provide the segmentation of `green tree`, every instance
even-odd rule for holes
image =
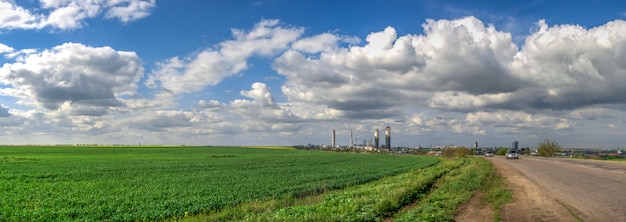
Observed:
[[[540,156],[552,157],[554,154],[561,151],[561,147],[560,146],[556,141],[550,140],[546,138],[544,141],[545,142],[540,143],[538,147],[538,151]]]

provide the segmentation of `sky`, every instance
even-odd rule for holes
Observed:
[[[169,1],[139,0],[0,0],[0,144],[157,144],[180,145],[293,145],[308,144],[329,145],[334,128],[338,145],[349,145],[351,130],[356,144],[373,139],[376,128],[384,135],[384,127],[391,126],[391,146],[426,147],[444,145],[472,146],[476,140],[481,147],[511,146],[513,141],[519,141],[520,147],[535,147],[547,138],[567,147],[588,148],[618,148],[626,146],[623,130],[626,125],[626,0],[561,1],[489,1],[375,0],[361,1],[291,0],[225,1],[201,0]]]

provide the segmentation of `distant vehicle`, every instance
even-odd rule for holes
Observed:
[[[508,159],[518,159],[519,157],[518,153],[514,150],[508,150],[505,155],[505,158]]]
[[[531,156],[537,156],[540,154],[536,151],[532,151],[534,152],[531,152]]]
[[[486,152],[485,152],[484,156],[487,157],[493,157],[493,153],[489,151],[488,151]]]

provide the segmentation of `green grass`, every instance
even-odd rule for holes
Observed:
[[[84,221],[105,220],[116,221],[164,219],[215,211],[240,204],[286,199],[296,199],[330,190],[354,186],[436,163],[436,159],[429,157],[354,154],[274,149],[261,149],[202,147],[79,147],[0,147],[0,221]]]
[[[394,216],[401,209],[429,196],[436,183],[446,184],[452,182],[450,179],[442,180],[452,173],[459,174],[456,169],[472,162],[464,159],[442,159],[441,163],[428,167],[419,167],[398,175],[388,176],[381,179],[365,183],[302,198],[275,199],[263,201],[256,201],[187,217],[174,219],[178,221],[383,221]],[[454,216],[454,212],[447,212],[449,216]],[[486,169],[490,166],[487,162]]]
[[[454,163],[450,164],[442,164],[428,168],[423,168],[426,164],[420,167],[399,175],[386,177],[369,183],[349,187],[344,189],[331,192],[325,196],[325,198],[318,203],[303,205],[299,205],[282,208],[272,212],[268,212],[257,215],[249,215],[244,219],[255,221],[291,221],[295,220],[316,221],[374,221],[383,219],[390,216],[402,207],[427,194],[434,182],[440,177],[448,172],[455,167]]]
[[[501,221],[501,212],[503,205],[512,201],[513,201],[512,191],[509,189],[504,177],[498,174],[493,167],[487,171],[489,178],[485,182],[485,184],[481,187],[481,191],[485,193],[483,197],[483,202],[488,204],[492,208],[494,212],[494,216],[493,221]]]
[[[435,188],[424,198],[419,201],[414,207],[396,216],[396,221],[452,221],[456,212],[457,208],[466,202],[471,198],[473,191],[477,189],[486,181],[490,174],[492,166],[486,160],[478,158],[461,158],[453,161],[459,163],[460,167],[455,168],[445,175],[435,184]]]

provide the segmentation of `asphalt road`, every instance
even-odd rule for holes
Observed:
[[[502,156],[494,156],[493,160],[509,165],[515,168],[532,182],[548,192],[553,194],[556,199],[563,204],[573,209],[572,211],[584,214],[580,216],[588,221],[626,221],[626,164],[606,161],[584,160],[578,159],[556,158],[530,157],[523,156],[516,160],[507,160]]]

